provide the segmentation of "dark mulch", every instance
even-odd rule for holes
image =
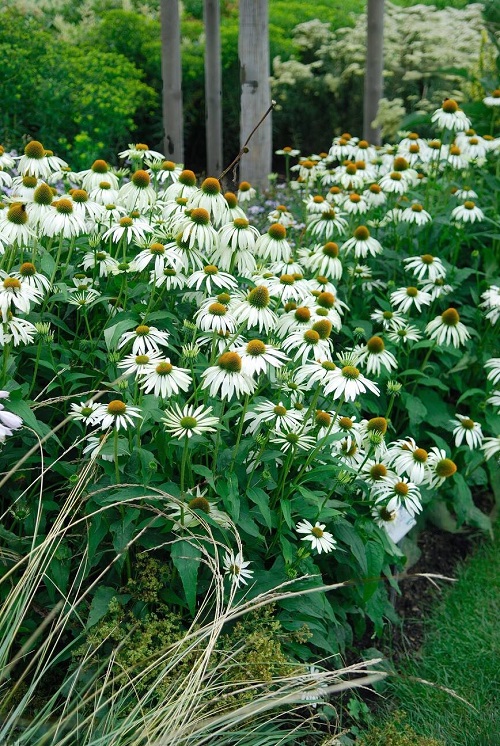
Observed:
[[[403,657],[416,654],[422,645],[426,621],[433,606],[439,599],[445,589],[451,584],[447,581],[441,580],[432,581],[426,578],[416,576],[420,573],[438,574],[451,578],[455,577],[459,565],[474,549],[481,540],[477,532],[451,533],[432,528],[428,528],[420,533],[417,544],[421,554],[419,559],[407,572],[402,574],[399,582],[401,595],[394,595],[393,601],[400,621],[397,625],[388,626],[386,633],[377,646],[396,664]]]

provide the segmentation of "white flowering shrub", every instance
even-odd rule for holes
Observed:
[[[32,648],[39,613],[65,613],[61,632],[66,644],[92,639],[92,626],[105,619],[158,619],[158,597],[191,632],[217,615],[219,631],[236,598],[258,602],[270,588],[289,583],[302,593],[275,597],[291,666],[338,652],[369,624],[378,635],[394,614],[386,589],[405,560],[398,541],[428,514],[446,524],[489,529],[490,521],[473,500],[497,480],[500,449],[499,253],[497,196],[500,138],[477,133],[456,100],[449,99],[431,115],[440,140],[404,132],[399,141],[379,149],[346,133],[306,159],[287,146],[279,151],[295,178],[259,199],[248,183],[224,195],[218,178],[197,179],[194,173],[139,142],[118,153],[123,167],[115,170],[102,158],[77,172],[35,139],[17,156],[0,147],[0,345],[2,350],[0,374],[0,535],[5,573],[0,583],[2,629],[11,629],[12,649],[2,648],[2,664],[15,666],[17,651],[43,657],[46,647]],[[85,692],[87,665],[95,668],[91,648],[79,655],[79,675],[62,660],[61,691]],[[136,598],[138,575],[147,556],[163,569]],[[488,105],[495,123],[499,94],[495,90]],[[115,639],[116,629],[103,626],[102,639]]]
[[[386,1],[384,25],[384,96],[378,119],[386,137],[393,138],[405,114],[417,112],[428,114],[448,95],[460,100],[475,95],[479,100],[486,94],[479,80],[495,74],[495,61],[498,50],[498,29],[490,39],[486,30],[481,4],[472,4],[460,9],[449,7],[442,9],[421,4],[403,8]],[[316,20],[300,24],[294,29],[295,57],[285,62],[278,57],[273,61],[273,96],[283,110],[283,122],[277,112],[277,126],[287,132],[293,143],[311,148],[325,130],[339,133],[347,120],[354,131],[361,129],[363,84],[366,56],[366,14],[356,16],[354,27],[331,30],[329,24]]]

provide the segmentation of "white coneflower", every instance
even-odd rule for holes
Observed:
[[[430,254],[425,254],[414,257],[409,257],[403,260],[406,269],[413,271],[414,275],[421,281],[428,279],[433,282],[439,278],[444,278],[446,275],[446,270],[440,259]]]
[[[15,159],[8,153],[6,153],[5,148],[0,144],[0,167],[6,169],[12,169],[15,164]]]
[[[486,399],[486,404],[490,404],[500,409],[500,391],[493,391],[491,396],[490,397]]]
[[[201,208],[207,211],[213,227],[217,229],[229,222],[231,219],[227,203],[222,193],[220,184],[217,178],[209,177],[202,182],[199,190],[192,194],[189,198],[187,207],[191,210],[197,208]]]
[[[307,222],[307,232],[313,237],[326,242],[331,241],[340,235],[344,235],[347,227],[347,222],[343,216],[344,214],[332,208],[329,211],[310,217]]]
[[[85,423],[87,425],[92,425],[96,424],[96,417],[99,421],[99,413],[101,405],[97,402],[88,401],[90,402],[71,403],[68,415],[71,419]]]
[[[303,201],[306,207],[306,211],[309,215],[320,214],[331,209],[330,202],[326,201],[324,197],[320,195],[312,195]]]
[[[52,212],[51,206],[54,199],[54,193],[51,187],[44,182],[41,182],[34,191],[33,198],[26,206],[26,210],[29,216],[30,223],[34,226],[36,226],[43,222],[44,217],[48,214]]]
[[[214,366],[210,366],[202,374],[203,381],[202,386],[203,389],[208,388],[211,396],[219,396],[223,399],[231,399],[234,394],[238,398],[254,392],[257,383],[247,374],[243,372],[241,356],[234,352],[226,352],[221,355]]]
[[[152,392],[156,397],[167,398],[179,394],[180,391],[187,391],[191,383],[191,378],[189,370],[172,365],[169,358],[163,358],[158,362],[156,361],[148,363],[138,378],[140,388],[147,394]]]
[[[29,313],[31,303],[40,303],[43,299],[43,293],[37,288],[15,277],[9,275],[3,271],[0,272],[0,312],[3,319],[6,319],[12,307],[17,309],[22,313]]]
[[[420,491],[417,485],[413,482],[409,481],[407,477],[401,477],[397,476],[394,478],[386,477],[375,485],[372,490],[376,503],[387,504],[396,499],[398,508],[404,507],[412,517],[421,512],[422,508]]]
[[[286,432],[292,430],[301,424],[303,412],[295,409],[287,409],[282,402],[276,403],[269,401],[260,402],[260,403],[251,410],[247,412],[244,418],[244,422],[248,424],[246,431],[249,434],[254,434],[265,423],[276,432]]]
[[[4,171],[2,166],[0,164],[0,186],[3,187],[10,188],[12,184],[12,177],[8,173]]]
[[[353,161],[344,166],[340,166],[337,171],[336,178],[338,182],[346,189],[359,189],[363,187],[366,182],[366,176],[363,170],[358,170],[358,166]]]
[[[397,310],[403,313],[406,313],[414,307],[421,313],[422,306],[430,305],[431,301],[431,295],[413,286],[408,287],[402,287],[391,293],[390,298],[391,304],[397,307]]]
[[[165,188],[169,185],[178,181],[179,177],[183,170],[183,164],[177,164],[169,160],[151,160],[147,159],[146,163],[160,185]]]
[[[190,248],[195,248],[203,254],[209,256],[217,245],[217,233],[210,221],[210,216],[208,211],[203,208],[199,207],[191,209],[183,216],[175,219],[172,226],[173,234],[180,234],[180,240]]]
[[[104,233],[102,237],[104,241],[111,239],[113,243],[119,243],[122,239],[129,243],[133,241],[145,241],[147,233],[153,233],[153,227],[147,221],[140,217],[122,216],[115,225],[113,225]]]
[[[327,526],[316,521],[314,525],[307,520],[304,519],[296,525],[296,532],[302,535],[301,541],[311,541],[311,549],[315,550],[320,554],[321,552],[328,553],[335,549],[337,543],[332,534],[324,530]]]
[[[418,485],[424,482],[427,476],[426,467],[428,458],[428,454],[426,450],[418,446],[413,438],[408,437],[405,439],[401,439],[391,443],[387,450],[386,457],[391,467],[399,474],[403,474],[407,475],[411,482]]]
[[[455,439],[455,446],[459,447],[465,439],[468,446],[471,450],[479,448],[483,440],[483,436],[481,424],[464,415],[456,414],[455,416],[455,420],[451,420],[450,423],[455,426],[453,432]]]
[[[242,363],[242,371],[250,376],[259,375],[264,372],[268,374],[273,370],[282,367],[289,359],[282,351],[271,345],[265,343],[258,339],[253,339],[242,347],[236,347],[232,350],[240,355]]]
[[[15,348],[21,344],[27,345],[32,343],[38,332],[37,327],[26,319],[19,318],[14,316],[9,312],[5,318],[0,312],[0,345],[3,346],[12,343]]]
[[[78,289],[74,289],[69,292],[67,297],[67,301],[70,305],[74,305],[80,308],[83,307],[88,307],[101,297],[101,294],[97,291],[89,287],[83,288]]]
[[[110,427],[114,427],[118,432],[121,428],[125,430],[130,427],[134,427],[138,424],[134,421],[142,418],[141,411],[138,407],[131,406],[126,404],[120,400],[113,400],[108,405],[100,404],[93,414],[93,421],[101,426],[102,431]]]
[[[305,364],[306,360],[310,359],[319,360],[330,360],[332,355],[330,343],[328,339],[322,338],[319,332],[312,328],[305,331],[293,332],[283,341],[282,345],[284,350],[293,356],[293,361],[300,361],[301,366]],[[330,331],[333,327],[329,324]]]
[[[340,207],[344,202],[346,198],[346,195],[342,188],[334,184],[329,190],[326,196],[327,201],[332,205],[336,205]]]
[[[365,258],[369,255],[371,256],[375,256],[383,251],[382,245],[375,239],[371,237],[369,229],[365,226],[361,225],[354,230],[353,236],[342,245],[342,251],[347,254],[353,251],[356,259]]]
[[[427,462],[428,466],[427,475],[427,482],[432,489],[442,485],[446,479],[454,475],[457,470],[457,466],[447,455],[445,450],[434,446],[430,449]]]
[[[21,244],[29,244],[30,239],[34,237],[34,233],[29,224],[29,216],[26,207],[23,203],[14,202],[9,208],[0,212],[0,244],[10,245],[16,243]]]
[[[82,187],[89,193],[99,186],[100,182],[105,181],[111,184],[112,189],[118,190],[119,186],[117,177],[111,172],[108,164],[103,159],[97,159],[92,165],[90,169],[79,173],[82,181]]]
[[[232,524],[231,520],[225,512],[218,509],[213,501],[209,501],[206,496],[206,490],[203,490],[197,485],[195,489],[186,490],[186,498],[192,498],[186,503],[169,501],[166,506],[168,520],[174,520],[173,531],[179,531],[185,529],[191,530],[192,528],[201,524],[203,519],[198,513],[204,514],[223,528],[227,529],[231,528]]]
[[[485,318],[489,320],[491,324],[495,325],[500,317],[500,287],[496,285],[491,285],[488,289],[481,294],[482,301],[478,306],[484,311],[486,311]]]
[[[347,199],[343,203],[343,209],[347,214],[352,215],[363,215],[368,211],[370,206],[363,196],[356,193],[351,193]]]
[[[140,169],[133,174],[130,181],[121,187],[118,194],[118,200],[128,211],[137,210],[141,211],[146,210],[154,205],[156,201],[156,193],[151,184],[151,178],[147,171]]]
[[[97,187],[94,188],[89,194],[89,199],[103,206],[114,203],[118,200],[118,189],[114,189],[108,180],[102,180]]]
[[[164,201],[175,200],[178,198],[184,198],[188,199],[193,195],[197,193],[198,189],[196,185],[196,177],[193,171],[184,168],[179,175],[178,180],[170,184],[162,195]]]
[[[358,357],[358,363],[365,365],[368,375],[374,374],[378,377],[383,369],[389,372],[399,366],[394,355],[385,348],[385,344],[383,340],[380,336],[372,336],[365,345],[355,349]]]
[[[253,577],[253,571],[246,568],[251,564],[250,561],[244,561],[243,554],[239,551],[235,556],[232,550],[230,554],[226,553],[223,562],[225,574],[229,576],[232,585],[234,585],[237,589],[242,584],[247,586],[247,581]]]
[[[440,315],[427,324],[425,331],[429,338],[435,340],[438,345],[452,345],[457,348],[464,344],[470,338],[470,334],[464,324],[460,321],[460,317],[455,308],[449,308]]]
[[[153,270],[156,275],[161,275],[166,265],[169,260],[169,256],[166,252],[164,244],[157,242],[153,242],[135,256],[132,262],[133,267],[136,271],[141,272],[153,264]]]
[[[377,484],[383,481],[387,477],[393,478],[397,476],[389,467],[387,459],[387,451],[381,459],[368,458],[362,466],[360,473],[364,482],[370,486],[372,493],[376,491]]]
[[[407,324],[399,328],[395,329],[388,332],[387,336],[390,341],[396,344],[411,342],[417,342],[422,339],[422,335],[417,327]]]
[[[250,201],[255,198],[256,194],[256,190],[252,187],[250,183],[246,181],[242,181],[239,185],[237,194],[237,198],[241,203]]]
[[[318,383],[323,386],[330,382],[333,378],[333,374],[337,367],[333,361],[329,360],[309,360],[303,365],[296,368],[294,372],[294,380],[297,385],[303,385],[307,391],[313,387]]]
[[[269,290],[264,286],[260,285],[252,289],[248,294],[245,299],[236,304],[234,309],[233,314],[238,324],[246,324],[247,328],[258,328],[260,334],[263,330],[268,334],[274,327],[277,320],[277,315],[269,308],[270,300]]]
[[[282,453],[287,453],[290,451],[301,451],[306,452],[312,450],[316,444],[316,437],[309,435],[310,429],[305,429],[303,424],[293,426],[288,430],[283,430],[274,434],[270,440],[271,443],[277,445]]]
[[[431,301],[449,294],[453,292],[454,287],[446,283],[443,278],[438,278],[433,281],[425,281],[421,283],[421,290],[424,292],[429,293],[431,297]]]
[[[203,267],[203,269],[192,273],[187,282],[189,288],[196,288],[197,291],[202,291],[209,295],[224,290],[233,290],[237,288],[238,284],[234,277],[226,272],[220,271],[217,266],[211,264]]]
[[[401,216],[401,221],[420,226],[426,225],[427,223],[431,222],[432,218],[430,214],[419,203],[415,203],[402,211]]]
[[[66,238],[78,237],[87,231],[84,218],[75,211],[73,200],[64,197],[52,203],[52,210],[45,215],[41,224],[41,231],[48,236],[62,236]]]
[[[202,306],[197,312],[195,316],[195,321],[201,330],[208,332],[221,332],[233,334],[236,330],[236,321],[226,304],[215,301],[207,306]]]
[[[267,217],[267,220],[272,223],[278,223],[282,225],[286,228],[294,226],[296,222],[293,214],[289,211],[287,207],[283,205],[278,205],[275,209],[270,212]]]
[[[227,224],[237,219],[237,218],[241,218],[246,219],[246,215],[244,210],[238,205],[238,200],[236,196],[233,192],[224,192],[224,198],[227,204],[228,209],[227,220]]]
[[[6,437],[12,436],[14,430],[19,429],[23,424],[23,420],[17,415],[6,410],[3,404],[0,403],[0,441],[1,443],[5,442]],[[9,395],[9,391],[0,391],[0,399],[7,399]]]
[[[453,196],[459,200],[463,202],[469,200],[474,200],[478,198],[478,194],[472,189],[469,186],[465,185],[460,189],[452,190]]]
[[[158,273],[154,271],[150,273],[150,283],[154,284],[157,287],[165,286],[168,291],[182,289],[186,287],[187,283],[187,277],[178,270],[172,267],[166,266],[162,272]]]
[[[32,262],[24,262],[20,267],[18,272],[13,272],[12,276],[33,287],[43,295],[51,290],[51,286],[50,280],[42,273],[38,272],[35,266]]]
[[[263,279],[263,283],[268,289],[271,297],[280,299],[283,305],[290,301],[297,302],[302,302],[309,294],[308,282],[303,279],[302,275],[297,276],[289,273],[285,273],[278,277],[274,276]]]
[[[355,144],[351,142],[351,137],[347,138],[342,136],[334,139],[328,155],[331,160],[338,160],[343,161],[348,158],[352,158],[354,156],[355,148]]]
[[[378,396],[380,392],[376,384],[364,377],[356,366],[352,364],[347,364],[334,370],[330,379],[323,389],[325,397],[331,395],[334,399],[338,399],[343,396],[346,401],[353,401],[360,394],[364,393],[368,390]]]
[[[459,107],[456,101],[452,99],[445,99],[441,107],[434,112],[431,118],[431,122],[435,124],[441,129],[445,129],[457,131],[464,131],[470,128],[471,123],[467,116]]]
[[[211,415],[212,407],[185,405],[182,409],[178,404],[174,403],[171,408],[165,411],[165,415],[162,419],[165,429],[168,432],[176,438],[180,439],[185,437],[190,438],[194,435],[202,435],[206,433],[215,432],[219,423],[219,418]]]
[[[369,315],[371,319],[381,324],[385,331],[393,331],[405,327],[406,323],[407,323],[405,317],[397,311],[378,309]]]
[[[291,167],[291,169],[289,170],[298,172],[298,180],[304,184],[312,184],[316,179],[318,175],[318,166],[316,162],[311,159],[300,159],[299,163]]]
[[[255,246],[255,254],[264,261],[272,262],[283,261],[288,261],[291,256],[291,249],[286,237],[286,228],[281,223],[275,223],[269,227],[268,231],[257,239]]]
[[[15,177],[12,181],[12,188],[9,200],[13,202],[29,202],[33,201],[35,189],[41,183],[36,176],[28,175]]]
[[[260,236],[259,231],[253,226],[251,226],[246,218],[237,218],[221,228],[218,233],[219,241],[219,246],[216,250],[214,256],[214,262],[216,256],[225,257],[223,269],[229,270],[234,253],[245,251],[253,252],[257,240]],[[252,265],[255,267],[255,260]]]
[[[24,155],[15,158],[19,160],[18,169],[22,175],[27,174],[43,179],[47,179],[53,171],[46,155],[46,150],[39,141],[33,140],[24,147]]]
[[[498,358],[491,358],[485,362],[484,366],[488,371],[487,375],[487,379],[495,385],[500,381],[500,357]]]
[[[146,159],[153,159],[163,161],[164,155],[157,151],[151,150],[146,144],[140,143],[135,144],[129,144],[128,149],[119,153],[119,157],[124,159],[128,158],[132,161],[142,161]]]
[[[101,207],[103,207],[100,217],[99,224],[108,228],[113,227],[114,223],[119,225],[120,218],[126,217],[126,211],[123,206],[112,203],[107,203]],[[131,216],[130,219],[130,223],[131,225],[134,221]]]
[[[403,175],[400,171],[392,171],[381,178],[378,182],[381,189],[387,194],[392,194],[403,195],[409,190],[410,185]]]
[[[93,228],[95,223],[100,223],[104,211],[102,205],[90,199],[86,190],[80,189],[70,189],[70,194],[73,204],[73,209],[75,214],[78,215],[91,226],[91,231]]]
[[[331,428],[331,434],[342,434],[343,438],[336,443],[344,442],[348,451],[352,445],[356,445],[360,449],[362,445],[362,438],[361,423],[356,421],[356,416],[350,417],[343,415],[337,415]]]
[[[387,198],[381,187],[377,184],[372,184],[368,189],[363,192],[363,197],[367,203],[370,208],[377,208],[383,205],[387,202]]]
[[[281,149],[275,151],[275,154],[290,157],[296,157],[300,154],[300,150],[291,148],[290,146],[286,146]]]
[[[118,363],[118,368],[123,371],[122,376],[135,375],[137,376],[142,375],[146,372],[146,366],[159,363],[161,360],[161,354],[152,352],[148,354],[135,354],[133,353],[126,356]]]
[[[486,106],[493,107],[500,106],[500,89],[495,89],[490,95],[483,98],[483,102]]]
[[[322,246],[317,244],[314,248],[314,252],[307,261],[308,267],[312,272],[316,272],[321,275],[330,277],[333,280],[340,280],[343,272],[343,267],[342,263],[338,257],[339,253],[339,246],[334,242],[327,242]]]
[[[85,271],[98,268],[100,277],[106,277],[110,274],[115,273],[115,270],[119,267],[119,262],[111,256],[105,251],[100,250],[96,252],[90,251],[85,253],[81,265]]]
[[[480,208],[476,206],[475,202],[468,200],[461,205],[453,209],[451,215],[451,219],[465,223],[473,223],[477,221],[480,222],[484,219],[484,214]]]
[[[481,449],[484,453],[485,460],[488,460],[493,457],[500,453],[500,434],[495,437],[490,437],[484,438]]]
[[[159,330],[155,327],[144,324],[140,324],[133,331],[127,332],[121,335],[118,345],[119,350],[133,340],[132,353],[133,355],[156,353],[160,352],[160,347],[168,347],[169,332]]]

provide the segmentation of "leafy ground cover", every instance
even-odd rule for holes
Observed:
[[[496,743],[500,725],[499,714],[498,675],[500,652],[500,636],[498,628],[500,597],[497,580],[500,567],[499,539],[497,535],[494,541],[488,541],[462,566],[457,582],[428,616],[425,625],[425,640],[420,652],[400,664],[400,676],[391,681],[389,692],[393,705],[405,710],[408,723],[422,736],[432,737],[450,746],[485,746]],[[454,697],[447,689],[458,695]]]
[[[203,179],[140,142],[117,154],[124,166],[117,170],[101,158],[77,173],[35,139],[15,159],[3,149],[0,176],[4,197],[0,214],[2,344],[0,430],[1,565],[3,714],[0,739],[31,743],[142,744],[144,738],[172,743],[235,743],[235,733],[249,744],[247,728],[256,728],[256,743],[274,743],[306,732],[318,744],[329,726],[335,735],[338,714],[326,695],[375,678],[371,663],[343,671],[340,654],[365,632],[379,636],[395,614],[389,597],[406,558],[397,543],[403,527],[430,516],[452,529],[466,524],[487,531],[491,521],[474,502],[472,490],[495,484],[500,450],[498,322],[500,318],[498,197],[499,139],[477,133],[454,99],[447,99],[433,116],[439,138],[403,132],[397,142],[379,149],[346,133],[307,159],[287,147],[279,152],[292,179],[259,198],[248,183],[225,195],[217,178]],[[498,95],[485,102],[495,132]]]

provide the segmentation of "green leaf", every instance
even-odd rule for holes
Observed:
[[[351,551],[361,568],[362,572],[365,576],[368,575],[368,566],[366,553],[364,544],[356,530],[351,525],[345,521],[342,521],[334,525],[333,532],[336,538],[350,547]]]
[[[217,492],[222,498],[226,510],[234,521],[237,522],[240,514],[239,488],[236,475],[234,473],[230,473],[225,480],[219,480],[217,484]]]
[[[293,525],[291,514],[291,504],[289,500],[285,499],[280,499],[280,503],[282,514],[287,525],[291,530]]]
[[[116,596],[116,588],[105,586],[99,586],[96,591],[91,603],[88,620],[87,621],[87,629],[88,629],[96,624],[107,614],[111,600]]]
[[[268,529],[272,529],[272,517],[269,505],[269,496],[259,487],[247,489],[247,495],[250,500],[257,505]]]
[[[408,393],[404,392],[402,394],[402,400],[408,412],[410,423],[410,427],[416,427],[425,420],[427,413],[427,409],[420,399]]]
[[[115,349],[122,334],[136,327],[137,325],[137,319],[129,318],[120,321],[105,329],[104,332],[104,338],[108,350],[113,350]]]
[[[198,474],[204,477],[209,485],[215,490],[214,474],[213,474],[212,470],[200,464],[192,464],[191,469],[194,473]]]
[[[194,617],[196,606],[197,576],[201,558],[201,549],[197,546],[186,540],[181,540],[172,545],[171,555],[172,561],[178,572],[182,583],[186,599],[190,612]]]
[[[139,515],[140,511],[136,509],[132,509],[128,507],[121,518],[109,525],[112,536],[112,540],[113,546],[119,558],[116,563],[121,567],[125,559],[125,550],[127,546],[131,541],[133,537],[135,529],[135,522]]]

